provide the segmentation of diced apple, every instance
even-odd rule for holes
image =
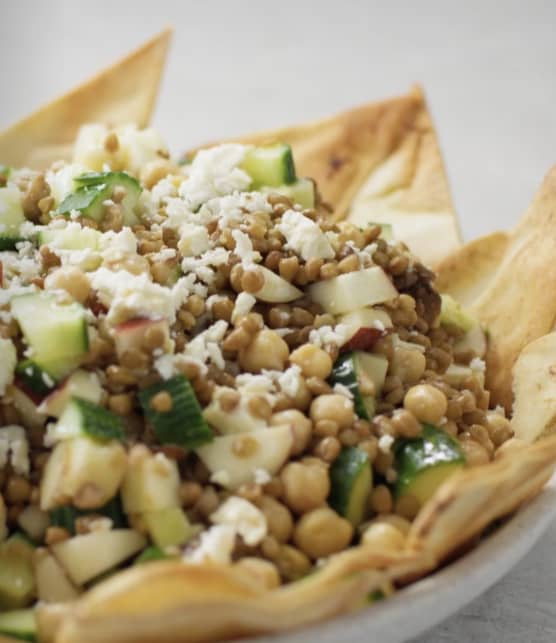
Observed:
[[[373,383],[375,390],[375,395],[379,395],[384,384],[388,369],[388,361],[386,357],[382,355],[377,355],[370,353],[358,352],[357,356],[360,368],[359,376],[367,378]]]
[[[267,471],[270,475],[274,475],[286,461],[293,445],[293,432],[289,426],[277,426],[255,432],[218,437],[211,443],[197,449],[197,453],[207,467],[221,486],[231,489],[236,489],[242,484],[253,480],[256,470],[261,469]]]
[[[51,551],[74,583],[80,586],[123,562],[144,548],[147,543],[146,539],[142,534],[130,529],[115,529],[117,530],[96,531],[83,535],[79,535],[51,546]]]
[[[290,302],[303,296],[303,292],[294,286],[289,282],[264,266],[257,265],[256,269],[264,277],[264,285],[257,291],[252,293],[258,300],[270,303],[285,303]]]
[[[161,334],[164,338],[160,345],[161,349],[167,351],[170,345],[169,325],[167,320],[163,319],[152,319],[139,318],[135,319],[131,319],[115,326],[113,333],[117,355],[119,359],[126,351],[135,351],[141,349],[144,345],[146,332]]]
[[[358,309],[393,300],[399,294],[383,269],[377,266],[367,268],[340,275],[336,277],[316,283],[308,287],[308,292],[311,299],[322,306],[325,312],[336,315],[353,311]]]
[[[392,328],[393,325],[390,316],[383,310],[371,307],[358,309],[342,315],[338,318],[338,322],[347,328],[346,336],[349,337],[348,343],[362,329],[386,330]],[[355,345],[352,349],[359,349]]]
[[[60,417],[68,401],[73,397],[77,397],[98,404],[101,400],[103,392],[98,376],[93,372],[89,372],[81,369],[76,371],[65,380],[49,395],[44,399],[37,409],[38,412],[48,416],[56,417]]]
[[[64,569],[53,555],[47,549],[41,548],[34,551],[33,563],[36,582],[38,599],[42,601],[56,603],[64,602],[73,600],[78,597],[79,592],[69,579]]]
[[[197,533],[197,530],[190,524],[184,511],[179,507],[171,507],[160,511],[148,512],[143,515],[144,524],[154,544],[162,548],[169,546],[175,546],[184,544]]]
[[[90,509],[101,507],[116,494],[126,471],[127,457],[124,447],[118,442],[99,443],[85,437],[77,437],[58,443],[50,455],[43,473],[40,489],[40,505],[42,510],[49,510],[57,506],[70,503],[82,509]]]
[[[385,331],[380,330],[376,328],[359,328],[351,338],[342,345],[342,350],[356,350],[363,351],[370,350],[375,345],[377,341],[385,335]]]
[[[465,380],[472,376],[473,372],[471,368],[457,364],[450,364],[445,373],[444,378],[449,385],[455,387],[459,388],[463,384]]]
[[[168,458],[162,453],[152,453],[143,445],[137,445],[130,451],[127,471],[122,484],[121,495],[124,511],[129,514],[142,513],[180,506],[179,495],[180,476],[176,462]]]
[[[266,428],[267,422],[263,419],[254,415],[250,412],[248,407],[250,399],[255,396],[247,394],[242,394],[236,407],[230,411],[225,411],[220,404],[220,396],[232,390],[227,387],[220,387],[215,390],[211,403],[203,410],[203,416],[208,423],[214,427],[222,434],[233,434],[260,430]]]
[[[481,358],[485,356],[487,348],[487,336],[485,332],[478,323],[472,328],[460,339],[454,344],[454,353],[465,353],[471,351],[477,356]]]

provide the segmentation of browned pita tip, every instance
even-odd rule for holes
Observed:
[[[523,503],[538,494],[553,473],[556,466],[556,435],[524,448],[511,451],[503,455],[497,460],[488,464],[463,471],[450,478],[438,491],[422,510],[410,529],[409,542],[417,542],[442,561],[471,539],[479,535],[492,522],[513,512]]]
[[[71,156],[71,146],[81,125],[91,122],[98,122],[113,125],[135,123],[142,128],[148,124],[155,102],[172,30],[167,28],[134,51],[82,84],[44,106],[0,133],[0,158],[2,163],[17,167],[24,166],[41,169],[60,159],[68,160]]]
[[[497,272],[509,243],[511,237],[508,233],[500,231],[489,234],[470,241],[450,254],[436,266],[437,278],[435,284],[439,292],[449,294],[463,305],[468,306],[472,305],[486,289]]]
[[[426,253],[422,258],[427,262],[434,261],[459,245],[459,232],[451,201],[446,177],[434,130],[421,89],[416,87],[405,95],[363,105],[317,121],[236,137],[232,140],[247,144],[258,144],[279,140],[292,145],[298,175],[314,178],[324,199],[332,206],[335,220],[345,218],[351,210],[357,224],[360,219],[387,222],[394,218],[398,221],[412,220],[405,228],[401,225],[401,240],[408,241],[415,237],[428,241],[418,247]],[[431,245],[429,233],[443,240]]]
[[[550,295],[556,291],[556,263],[554,259],[554,240],[556,236],[556,165],[547,174],[528,209],[513,232],[496,275],[470,310],[489,331],[489,343],[486,358],[487,367],[486,388],[491,391],[492,404],[502,404],[509,413],[512,403],[512,368],[520,352],[528,343],[550,332],[556,319],[556,298]]]

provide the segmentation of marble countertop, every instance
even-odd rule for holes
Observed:
[[[442,146],[456,206],[466,238],[514,225],[547,170],[556,160],[556,85],[554,81],[556,2],[534,0],[530,2],[479,0],[457,3],[427,0],[418,3],[322,0],[277,2],[164,0],[142,5],[126,0],[110,5],[79,0],[38,3],[25,0],[3,8],[0,35],[3,84],[0,105],[0,128],[73,86],[167,25],[174,25],[176,32],[154,122],[175,150],[218,137],[317,118],[356,104],[405,91],[415,81],[425,88]],[[451,619],[412,643],[441,643],[475,641],[486,643],[548,643],[556,640],[556,555],[556,523],[528,556],[495,587]]]

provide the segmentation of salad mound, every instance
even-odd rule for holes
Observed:
[[[433,287],[434,274],[413,256],[388,225],[333,223],[312,179],[297,176],[290,146],[280,143],[256,146],[225,144],[199,151],[192,159],[177,165],[155,131],[90,125],[80,130],[72,163],[57,163],[45,172],[3,167],[0,175],[0,603],[0,633],[34,635],[29,605],[70,601],[120,569],[162,559],[240,569],[263,591],[306,577],[336,555],[358,545],[392,554],[404,551],[411,525],[441,485],[456,472],[488,463],[516,444],[503,408],[492,408],[484,384],[486,337],[479,323],[447,295],[440,296]]]

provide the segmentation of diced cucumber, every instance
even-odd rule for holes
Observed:
[[[250,175],[252,179],[254,189],[263,185],[268,186],[279,186],[283,184],[290,184],[294,182],[296,177],[295,168],[291,147],[287,144],[281,143],[276,143],[267,145],[250,148],[247,151],[241,164],[242,169]]]
[[[344,447],[330,468],[330,475],[331,489],[328,502],[333,509],[348,520],[356,527],[362,522],[365,516],[365,510],[373,482],[371,464],[366,453],[355,447]]]
[[[196,531],[189,522],[185,513],[179,506],[169,508],[143,514],[142,516],[149,535],[154,544],[160,547],[174,546],[181,545],[188,541],[196,532]]]
[[[372,419],[375,413],[375,396],[379,394],[385,379],[389,363],[385,357],[359,351],[351,351],[340,355],[334,365],[330,378],[331,383],[345,386],[353,395],[355,412],[362,419]],[[372,395],[362,395],[360,388],[365,382],[368,387],[371,382],[376,392]]]
[[[35,591],[35,581],[32,566],[32,561],[34,546],[22,539],[13,536],[0,546],[0,609],[15,609],[24,607],[32,601]]]
[[[14,186],[9,186],[0,188],[0,251],[15,249],[16,243],[22,240],[19,230],[21,224],[25,222],[25,218],[21,202],[21,195],[18,189]]]
[[[213,434],[203,416],[201,408],[189,381],[183,375],[178,375],[142,390],[139,394],[139,400],[147,419],[152,426],[157,439],[164,444],[174,444],[190,448],[194,448],[209,442],[213,439]],[[153,398],[161,392],[167,393],[171,399],[171,404],[169,410],[165,412],[156,410],[153,406]]]
[[[73,397],[67,404],[56,426],[49,432],[49,436],[56,441],[70,439],[81,436],[100,442],[106,442],[112,440],[124,440],[123,422],[121,417],[96,404],[84,399]]]
[[[441,294],[441,308],[439,320],[441,325],[457,328],[464,332],[471,330],[477,323],[475,319],[465,312],[461,305],[454,298],[447,294]]]
[[[260,188],[263,193],[276,193],[287,197],[294,203],[300,205],[304,208],[314,208],[315,204],[315,184],[310,178],[299,178],[292,183],[270,187],[264,186]]]
[[[16,367],[15,372],[18,382],[24,390],[28,390],[34,396],[42,397],[50,393],[56,384],[52,377],[31,359],[19,362]]]
[[[125,189],[125,195],[121,201],[124,225],[132,226],[139,223],[139,219],[136,212],[138,202],[142,189],[138,181],[134,178],[125,172],[101,172],[97,173],[87,173],[75,178],[75,182],[81,186],[90,188],[94,186],[107,185],[110,189],[111,195],[115,187],[119,187]]]
[[[78,303],[63,305],[58,304],[54,295],[50,293],[41,292],[14,297],[11,302],[11,310],[14,317],[18,322],[26,340],[32,351],[32,358],[34,362],[56,380],[60,379],[76,367],[88,349],[88,334],[84,308]]]
[[[67,530],[70,534],[75,535],[75,521],[80,514],[79,510],[70,505],[65,505],[63,506],[55,507],[48,512],[51,526],[56,526]]]
[[[391,280],[381,267],[377,266],[370,267],[344,274],[310,285],[307,290],[309,296],[313,301],[322,306],[325,312],[335,315],[350,312],[364,307],[387,302],[396,298],[398,293]]]
[[[109,199],[112,193],[112,188],[104,183],[99,185],[85,186],[80,187],[74,192],[65,197],[56,210],[56,214],[69,216],[74,211],[78,211],[84,216],[98,222],[102,220],[105,208],[104,202]]]
[[[411,495],[424,505],[447,478],[464,466],[465,460],[457,442],[445,432],[431,425],[424,424],[422,435],[417,438],[400,440],[395,447],[395,459],[394,466],[398,476],[394,489],[396,497]]]
[[[6,180],[10,177],[11,169],[11,168],[5,165],[1,164],[0,165],[0,177],[1,177]]]
[[[81,250],[86,249],[97,250],[101,234],[99,231],[86,227],[76,227],[72,226],[67,228],[48,228],[39,232],[38,237],[39,245],[47,245],[53,248],[72,250]]]
[[[33,642],[37,640],[37,627],[34,609],[23,609],[0,613],[0,634],[10,636],[20,640],[29,641]]]
[[[164,550],[156,546],[152,545],[145,548],[141,554],[134,560],[134,564],[142,564],[162,560],[167,560],[171,558]]]
[[[146,541],[144,536],[131,529],[118,529],[106,531],[97,531],[74,537],[51,546],[52,553],[64,568],[70,579],[77,585],[82,585],[130,558],[145,547]]]

